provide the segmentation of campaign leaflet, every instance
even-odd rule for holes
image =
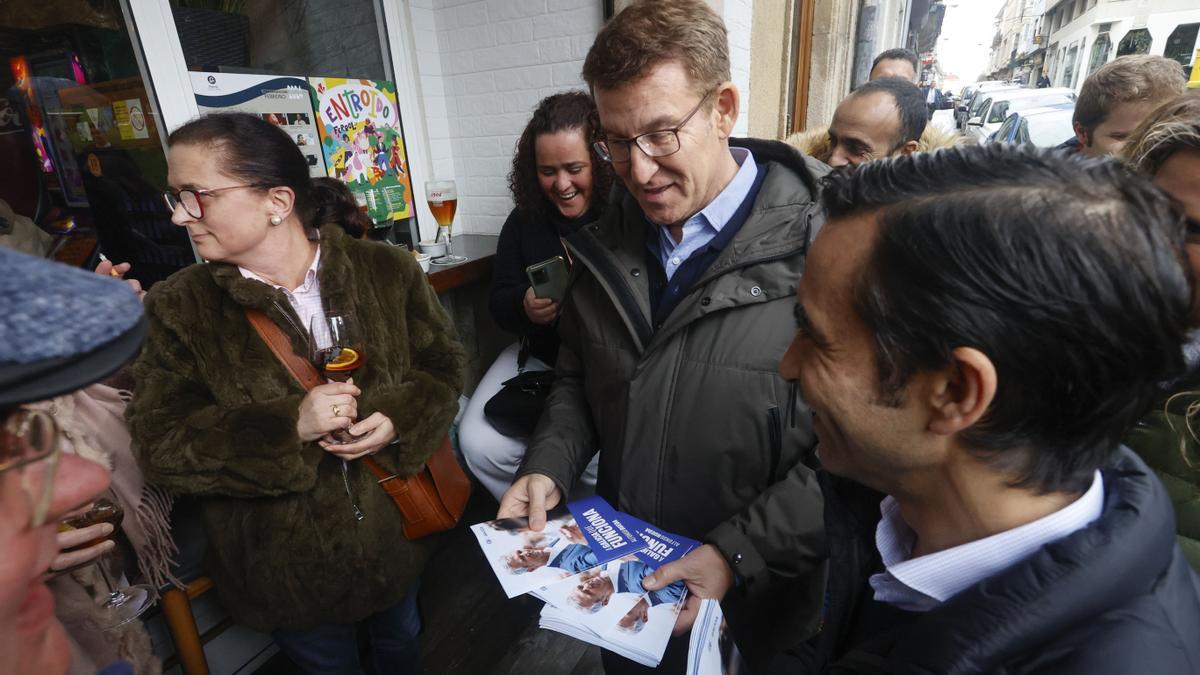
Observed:
[[[553,630],[611,651],[650,668],[657,667],[661,661],[675,623],[676,617],[683,603],[682,598],[678,605],[660,605],[653,616],[640,615],[643,604],[639,602],[635,608],[639,613],[634,623],[640,621],[641,630],[623,629],[607,636],[601,636],[580,623],[577,617],[566,610],[560,609],[548,603],[544,606],[540,616],[539,627]]]
[[[633,517],[626,516],[627,522],[636,528],[636,535],[646,547],[635,553],[540,590],[537,594],[549,604],[543,610],[540,625],[619,653],[644,665],[653,666],[660,662],[686,597],[686,586],[682,580],[662,589],[648,592],[642,585],[643,580],[661,566],[680,559],[698,545],[698,541],[669,533]]]
[[[645,548],[630,556],[611,562],[604,566],[558,582],[537,592],[537,596],[576,617],[585,626],[603,636],[616,629],[637,633],[643,628],[652,609],[660,605],[674,605],[681,599],[685,590],[685,582],[679,581],[666,588],[651,592],[645,591],[641,581],[664,564],[680,559],[698,545],[698,541],[667,533],[636,518],[624,516],[635,529],[636,536],[645,544]],[[653,612],[660,614],[668,610],[660,609]]]
[[[690,635],[688,662],[686,671],[687,675],[738,675],[750,672],[742,659],[741,655],[728,630],[728,626],[718,601],[711,599],[703,599]]]
[[[585,627],[598,633],[617,623],[631,610],[645,594],[639,583],[635,589],[628,584],[630,566],[645,567],[644,563],[633,553],[594,569],[586,571],[537,590],[534,595],[564,612]]]
[[[644,545],[633,529],[625,524],[626,516],[617,512],[601,498],[594,497],[557,508],[548,513],[546,526],[539,533],[529,529],[527,518],[505,518],[477,524],[471,527],[485,556],[509,599],[592,569],[640,549]]]

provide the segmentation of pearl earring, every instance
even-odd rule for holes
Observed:
[[[270,219],[271,225],[276,226],[281,225],[282,221],[281,217],[277,215],[272,215]]]

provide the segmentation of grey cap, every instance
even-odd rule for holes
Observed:
[[[0,407],[41,400],[71,392],[109,376],[135,356],[145,335],[145,320],[141,302],[125,283],[80,269],[0,248]]]

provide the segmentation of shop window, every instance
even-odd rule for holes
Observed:
[[[166,160],[154,96],[136,57],[122,3],[75,0],[6,0],[0,3],[0,244],[82,267],[95,265],[99,252],[116,261],[132,264],[131,276],[147,287],[196,260],[185,229],[173,225],[160,193],[166,186]]]
[[[1071,87],[1074,79],[1077,53],[1079,48],[1073,45],[1068,51],[1064,61],[1063,78],[1060,86]]]
[[[1164,53],[1165,57],[1177,61],[1186,68],[1190,68],[1198,35],[1200,31],[1200,23],[1178,25],[1168,38]]]
[[[1142,28],[1127,32],[1118,45],[1117,57],[1134,54],[1145,54],[1149,53],[1153,41],[1148,29]]]
[[[358,78],[376,80],[390,80],[385,63],[379,28],[382,18],[377,13],[376,0],[283,0],[275,2],[248,2],[244,0],[170,0],[187,67],[193,71],[249,73]]]
[[[1089,75],[1094,72],[1108,61],[1111,50],[1112,44],[1108,33],[1101,33],[1097,38],[1092,47],[1087,73]]]

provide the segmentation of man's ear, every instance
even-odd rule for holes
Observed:
[[[730,137],[739,115],[740,109],[740,95],[736,86],[731,82],[727,81],[719,85],[715,94],[714,109],[717,115],[716,123],[720,138],[724,140]]]
[[[1080,122],[1074,121],[1072,124],[1076,138],[1081,147],[1090,147],[1089,134]]]
[[[897,149],[894,154],[899,156],[910,155],[919,148],[919,141],[915,140],[911,140],[906,142]]]
[[[961,347],[952,351],[953,360],[940,374],[930,392],[930,415],[929,430],[938,434],[953,435],[976,424],[988,409],[996,394],[997,376],[994,364],[985,354],[973,348]]]

